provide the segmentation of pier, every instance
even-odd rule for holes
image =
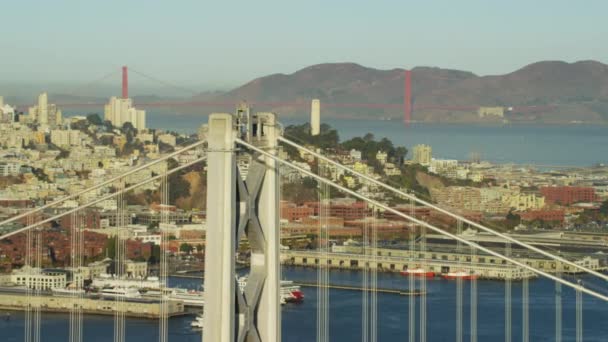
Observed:
[[[71,308],[79,306],[84,314],[107,315],[114,315],[115,311],[120,311],[124,312],[126,317],[158,319],[160,316],[160,307],[158,301],[146,300],[126,300],[123,302],[118,302],[113,299],[79,298],[53,296],[51,295],[28,296],[18,293],[0,293],[0,310],[13,311],[21,311],[30,306],[33,308],[39,307],[42,312],[65,313],[69,313]],[[187,314],[182,303],[177,301],[168,301],[167,314],[171,317]]]

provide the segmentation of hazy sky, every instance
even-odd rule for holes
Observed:
[[[103,0],[93,1],[71,0],[21,0],[2,2],[0,81],[9,82],[91,81],[125,64],[163,80],[198,89],[227,88],[270,73],[289,73],[315,63],[351,61],[378,68],[410,67],[422,65],[470,70],[478,74],[498,74],[508,72],[535,61],[547,59],[573,61],[590,58],[608,63],[608,25],[605,18],[608,11],[608,1],[514,0],[442,1],[374,0],[238,1],[170,0]]]

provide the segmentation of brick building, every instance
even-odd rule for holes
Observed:
[[[291,222],[295,221],[299,221],[305,218],[315,215],[315,211],[313,207],[305,206],[297,206],[296,204],[287,202],[281,202],[281,219],[285,219]]]
[[[600,200],[592,187],[587,187],[559,186],[561,187],[544,187],[540,188],[540,192],[545,198],[548,203],[555,204],[568,205],[579,202],[592,202]]]
[[[545,210],[529,211],[523,212],[519,215],[523,221],[528,221],[541,220],[549,222],[558,222],[563,223],[565,219],[565,211],[562,209],[557,209],[553,210]]]
[[[427,207],[421,207],[423,206],[417,207],[415,206],[413,209],[413,216],[418,219],[423,220],[423,221],[428,219],[430,215],[431,209]],[[383,212],[383,217],[388,220],[396,221],[405,221],[406,219],[402,217],[395,214],[395,213],[388,211]],[[412,208],[408,205],[395,206],[397,207],[391,208],[405,214],[411,215]]]

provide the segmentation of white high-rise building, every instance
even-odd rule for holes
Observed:
[[[7,104],[5,104],[2,96],[0,96],[0,123],[9,123],[14,122],[15,108],[10,106]]]
[[[38,100],[37,113],[38,123],[43,124],[48,124],[49,119],[48,106],[48,96],[46,92],[43,93],[38,96]]]
[[[110,121],[115,127],[122,127],[123,123],[129,122],[138,130],[144,130],[146,127],[146,114],[144,110],[137,110],[134,106],[133,108],[132,100],[128,98],[126,99],[114,97],[111,97],[109,103],[104,108],[104,116],[105,120]]]
[[[318,99],[313,99],[311,105],[311,119],[310,117],[311,135],[315,136],[320,134],[320,100]]]
[[[424,166],[428,166],[431,164],[432,156],[432,147],[428,145],[420,144],[422,145],[415,145],[413,149],[413,162]]]
[[[30,107],[28,115],[29,121],[33,123],[37,123],[41,125],[56,126],[61,124],[62,120],[62,113],[55,104],[48,104],[48,95],[45,91],[44,93],[40,94],[38,98],[38,103],[36,106]]]

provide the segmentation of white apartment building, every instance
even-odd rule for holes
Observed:
[[[419,145],[415,145],[413,148],[413,162],[424,166],[428,166],[431,164],[432,158],[432,147],[428,145],[421,144]]]
[[[14,162],[0,162],[0,176],[15,176],[20,174],[20,172],[21,164]]]
[[[132,100],[128,98],[126,99],[114,97],[111,97],[109,103],[104,108],[104,114],[105,120],[110,121],[115,127],[122,127],[124,123],[129,122],[132,124],[135,129],[140,130],[146,129],[146,112],[143,110],[137,110],[134,106],[133,108]]]
[[[50,135],[51,139],[51,143],[60,147],[80,146],[82,143],[82,139],[80,131],[76,130],[52,130]]]
[[[376,159],[381,163],[379,164],[384,165],[387,161],[388,155],[386,152],[382,151],[378,151],[376,154]]]

